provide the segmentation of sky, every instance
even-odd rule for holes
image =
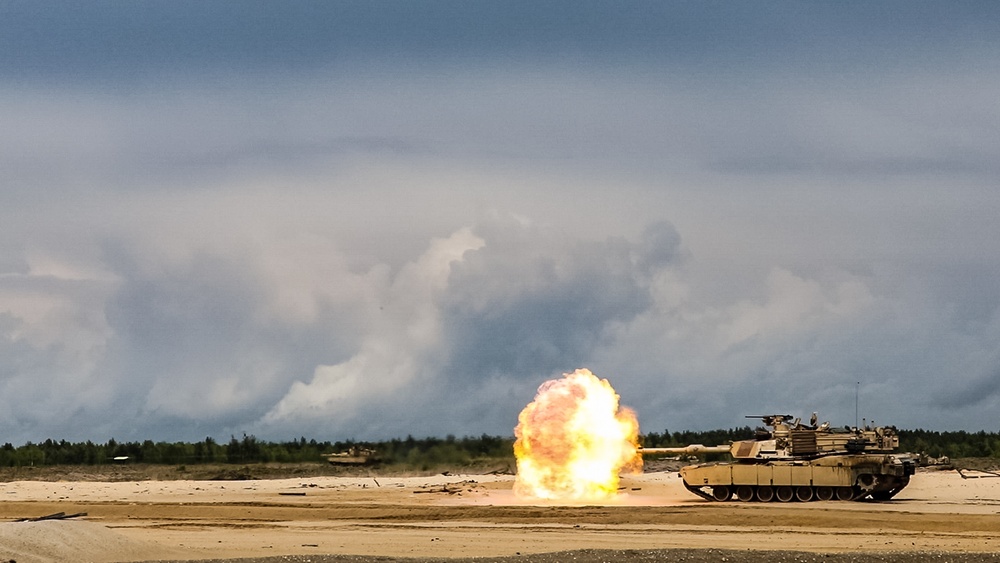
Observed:
[[[11,0],[0,3],[0,442],[222,439],[249,433],[263,439],[375,440],[398,437],[512,435],[518,414],[543,382],[583,367],[610,381],[646,433],[753,426],[745,415],[788,414],[853,426],[856,416],[909,429],[1000,431],[1000,5],[992,2],[382,1],[97,1],[83,3]]]

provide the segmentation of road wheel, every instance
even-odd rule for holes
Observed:
[[[736,498],[740,501],[745,502],[751,501],[754,497],[754,492],[753,487],[747,485],[737,486],[735,493]]]
[[[801,486],[796,488],[795,494],[797,499],[802,502],[810,502],[813,498],[813,491],[811,487],[807,486]]]
[[[844,501],[849,501],[853,499],[855,495],[853,488],[849,487],[838,487],[836,490],[836,494],[837,500]]]
[[[817,499],[821,501],[828,501],[833,499],[835,494],[833,488],[824,486],[816,488],[815,494]]]
[[[776,496],[779,502],[790,502],[794,497],[794,491],[791,487],[785,486],[781,486],[776,488]]]
[[[730,487],[721,485],[719,486],[714,486],[712,489],[712,495],[715,500],[721,502],[729,500],[731,496]]]
[[[874,490],[878,482],[876,476],[869,474],[863,474],[858,477],[858,485],[862,490],[866,492],[870,492]]]
[[[757,488],[756,495],[757,499],[763,502],[771,502],[774,497],[774,491],[772,487],[768,486],[761,486]]]

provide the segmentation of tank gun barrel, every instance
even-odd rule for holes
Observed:
[[[717,446],[705,446],[701,444],[693,444],[688,446],[680,447],[650,448],[640,448],[639,452],[644,455],[672,454],[679,455],[694,455],[712,453],[729,453],[732,447],[727,445]]]

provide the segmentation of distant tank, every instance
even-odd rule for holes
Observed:
[[[382,461],[375,451],[367,448],[352,447],[348,450],[343,452],[327,454],[324,455],[330,465],[340,466],[376,465]]]
[[[776,499],[780,502],[822,500],[888,500],[905,487],[914,473],[916,464],[909,456],[893,454],[900,441],[894,427],[833,428],[826,422],[817,426],[815,412],[808,426],[788,415],[747,416],[760,419],[770,429],[758,428],[754,439],[738,441],[726,446],[704,446],[699,444],[678,448],[642,448],[642,454],[670,454],[693,455],[708,453],[729,453],[734,461],[703,463],[680,468],[680,476],[689,491],[708,500],[725,501],[730,500],[771,502]]]

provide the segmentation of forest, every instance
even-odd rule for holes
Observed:
[[[325,455],[359,449],[372,450],[382,463],[418,468],[445,465],[467,465],[476,461],[513,459],[513,438],[483,435],[478,437],[414,438],[396,439],[374,442],[365,442],[350,440],[332,442],[301,439],[281,442],[262,441],[251,435],[245,435],[240,439],[234,436],[226,443],[219,443],[209,436],[198,442],[118,442],[112,438],[107,443],[54,441],[50,439],[40,443],[28,443],[16,447],[8,442],[0,446],[0,467],[15,467],[57,465],[99,465],[117,463],[136,463],[169,465],[282,463],[325,462]]]
[[[479,463],[513,461],[513,437],[483,435],[476,437],[433,437],[396,439],[370,442],[349,440],[336,442],[308,440],[304,437],[282,442],[262,441],[251,435],[233,437],[225,444],[208,437],[198,442],[119,442],[113,439],[105,443],[57,441],[50,439],[40,443],[27,442],[19,447],[7,442],[0,447],[0,467],[16,467],[58,465],[100,465],[118,463],[137,463],[169,465],[282,463],[325,462],[324,455],[358,449],[372,450],[382,463],[404,467],[423,468],[446,465],[461,466]],[[899,430],[901,452],[921,453],[934,457],[1000,459],[1000,432],[934,431],[918,430]],[[646,447],[668,447],[692,444],[716,445],[754,437],[754,428],[746,427],[705,431],[651,432],[640,437],[640,443]]]

